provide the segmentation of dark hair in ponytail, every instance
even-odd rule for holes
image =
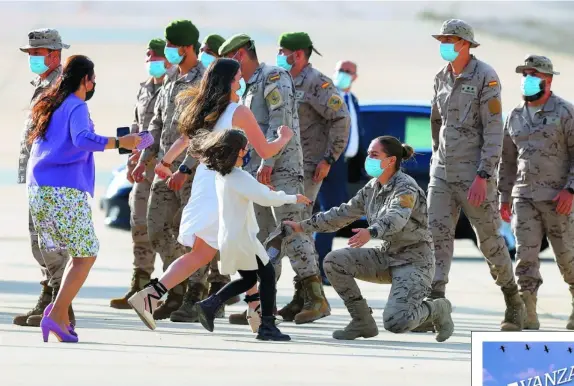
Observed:
[[[401,143],[396,137],[390,136],[381,136],[376,138],[379,143],[383,149],[384,153],[390,157],[394,156],[397,160],[395,163],[395,169],[396,171],[400,170],[401,162],[412,158],[415,153],[413,148],[406,144]]]
[[[75,55],[68,58],[64,64],[62,74],[55,84],[41,93],[35,101],[31,113],[32,127],[27,139],[30,145],[37,138],[45,139],[46,132],[52,115],[60,106],[67,97],[78,90],[83,80],[87,75],[89,79],[93,79],[94,73],[94,64],[88,57],[81,55]]]

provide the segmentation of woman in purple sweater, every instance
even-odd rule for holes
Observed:
[[[71,257],[66,268],[60,290],[54,303],[46,308],[41,324],[44,342],[51,332],[62,342],[78,342],[78,337],[68,319],[68,308],[84,283],[98,253],[99,243],[94,231],[89,200],[94,195],[95,169],[93,152],[119,148],[134,149],[142,139],[136,134],[118,138],[103,137],[95,133],[86,102],[93,96],[95,89],[94,63],[84,55],[70,56],[64,65],[61,77],[54,86],[41,95],[32,109],[33,126],[28,136],[28,141],[32,146],[27,171],[27,184],[30,209],[35,227],[43,250],[66,249]]]

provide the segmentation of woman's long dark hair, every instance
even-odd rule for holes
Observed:
[[[32,128],[28,135],[28,143],[31,144],[35,139],[40,138],[45,139],[46,132],[52,115],[69,95],[77,91],[85,77],[92,79],[94,75],[94,64],[88,57],[81,55],[75,55],[69,57],[64,64],[62,74],[55,84],[40,94],[33,106],[31,112]]]
[[[235,59],[220,58],[211,64],[198,86],[182,91],[177,97],[179,105],[184,106],[179,120],[180,130],[182,134],[192,138],[201,130],[211,131],[219,118],[230,103],[231,85],[240,67],[239,63]]]
[[[210,169],[215,171],[224,176],[231,173],[236,164],[241,150],[246,148],[248,141],[246,136],[242,130],[233,129],[221,130],[223,131],[211,132],[203,130],[197,132],[190,142],[190,153],[196,157]]]

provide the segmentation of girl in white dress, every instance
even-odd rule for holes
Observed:
[[[249,108],[237,104],[239,97],[246,90],[239,64],[235,59],[217,59],[210,65],[198,87],[185,90],[178,96],[186,105],[179,119],[180,129],[182,136],[175,142],[156,167],[156,173],[161,178],[168,178],[173,172],[163,164],[170,164],[188,147],[189,139],[204,131],[213,132],[235,127],[242,130],[257,153],[264,159],[274,156],[292,139],[293,131],[284,125],[278,128],[278,139],[268,143],[255,118]],[[156,328],[153,313],[160,298],[170,289],[185,280],[197,270],[210,262],[214,257],[218,248],[218,207],[215,188],[215,172],[200,164],[197,168],[193,182],[191,198],[183,210],[178,241],[193,250],[180,257],[169,266],[160,279],[154,279],[142,290],[133,295],[128,301],[145,325],[152,330]]]
[[[245,292],[255,286],[259,276],[260,282],[259,289],[261,304],[261,322],[258,328],[257,340],[288,341],[291,337],[281,333],[275,325],[274,309],[276,288],[274,269],[263,246],[257,237],[259,231],[253,204],[276,207],[288,204],[302,203],[307,205],[311,203],[309,199],[302,195],[288,195],[281,191],[276,192],[261,184],[247,172],[241,169],[245,164],[245,158],[248,153],[248,140],[241,130],[229,130],[212,132],[203,137],[197,136],[192,139],[190,148],[193,154],[198,154],[202,164],[210,170],[217,172],[215,179],[218,207],[218,243],[220,254],[220,273],[232,275],[239,271],[241,278],[230,282],[215,294],[198,303],[199,320],[207,330],[213,331],[216,312],[228,299]]]

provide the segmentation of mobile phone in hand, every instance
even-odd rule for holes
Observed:
[[[117,130],[117,138],[119,138],[127,135],[130,134],[130,128],[128,127],[118,127]],[[122,148],[118,148],[119,154],[131,154],[132,152],[131,150]]]

